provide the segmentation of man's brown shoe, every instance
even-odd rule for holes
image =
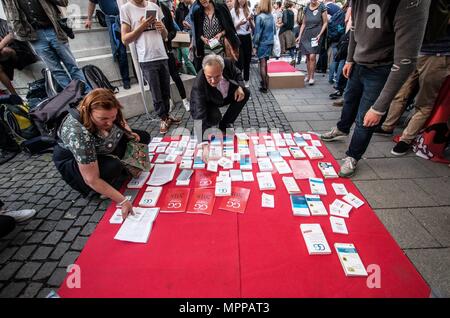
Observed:
[[[169,126],[168,119],[161,119],[160,124],[160,134],[164,134],[168,132]]]
[[[169,115],[167,119],[169,127],[172,124],[177,124],[181,123],[182,120],[178,118],[172,117],[174,116]]]
[[[343,107],[344,102],[342,98],[341,100],[334,101],[332,104],[333,106],[338,107]]]

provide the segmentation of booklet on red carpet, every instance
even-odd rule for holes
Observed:
[[[147,243],[152,227],[154,221],[158,213],[159,208],[133,208],[134,213],[135,211],[135,216],[128,216],[125,220],[117,233],[114,238],[117,240],[138,243]]]
[[[194,187],[197,188],[213,188],[215,187],[216,179],[217,175],[214,173],[208,171],[202,170],[197,170],[194,175]]]
[[[364,265],[361,260],[357,251],[353,244],[341,243],[333,243],[344,271],[346,276],[368,276],[367,272]]]
[[[149,187],[151,186],[147,187],[139,203],[139,206],[146,207],[154,207],[156,204],[159,198],[163,188],[161,187]]]
[[[289,163],[293,172],[294,178],[297,179],[304,179],[315,178],[316,176],[312,166],[309,160],[290,160]]]
[[[161,203],[160,204],[160,212],[168,213],[172,213],[185,212],[187,207],[190,190],[189,188],[170,188],[165,194]]]
[[[309,255],[320,255],[331,254],[331,250],[329,246],[320,224],[301,224],[300,229],[307,247]]]
[[[250,189],[243,188],[239,187],[232,187],[231,196],[222,199],[219,209],[238,213],[244,213],[246,208],[250,193]]]
[[[212,214],[215,201],[215,190],[211,189],[197,188],[193,192],[190,198],[186,212],[188,213],[205,214],[210,215]]]

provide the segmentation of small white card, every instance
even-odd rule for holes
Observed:
[[[189,159],[183,159],[180,163],[179,168],[182,169],[191,169],[193,164],[193,160]]]
[[[262,197],[261,206],[264,207],[269,208],[273,208],[275,207],[274,196],[275,195],[265,194],[267,193],[262,193]]]
[[[283,162],[275,162],[274,164],[277,170],[280,175],[285,174],[291,174],[292,172],[292,171],[289,165],[286,161],[281,161]]]
[[[345,219],[333,216],[330,216],[330,221],[333,233],[342,234],[344,234],[348,235],[348,231],[346,226]]]
[[[259,187],[261,191],[266,190],[275,190],[276,188],[276,186],[271,173],[269,172],[258,172],[257,175],[257,179]]]
[[[363,201],[357,197],[353,194],[351,193],[349,193],[343,197],[343,200],[350,204],[351,205],[356,208],[358,208],[364,204],[364,201]]]
[[[336,183],[332,183],[332,186],[334,190],[336,195],[347,195],[348,193],[348,192],[344,184]]]
[[[253,182],[254,180],[253,172],[249,171],[244,171],[246,172],[242,172],[243,180],[245,182]]]
[[[309,181],[311,190],[311,194],[326,195],[327,193],[323,179],[319,178],[309,178]]]
[[[218,164],[224,169],[232,169],[233,167],[233,161],[227,158],[223,157],[218,160]]]
[[[218,171],[218,162],[214,160],[209,160],[208,163],[207,167],[207,171],[216,172]]]
[[[266,157],[262,158],[259,158],[257,159],[258,161],[259,170],[262,172],[266,172],[274,170],[273,169],[273,168],[270,158]]]
[[[112,216],[109,221],[110,224],[122,224],[123,220],[122,215],[122,210],[120,209],[116,209],[116,210]]]
[[[318,140],[311,140],[312,146],[319,147],[323,146],[322,145],[322,143]]]
[[[288,193],[291,194],[301,193],[301,191],[297,183],[293,177],[289,177],[285,176],[281,178],[285,186]]]
[[[331,205],[329,206],[330,210],[330,214],[336,216],[347,218],[349,217],[349,214],[352,208],[352,206],[338,199],[335,199]]]
[[[234,169],[236,170],[229,170],[231,179],[232,182],[236,182],[243,181],[243,177],[242,172],[241,170]]]

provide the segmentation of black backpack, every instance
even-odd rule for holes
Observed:
[[[338,42],[339,40],[345,32],[345,13],[343,10],[339,10],[332,16],[328,25],[327,36],[330,43]]]
[[[120,90],[117,86],[113,86],[108,79],[104,74],[97,66],[93,65],[85,65],[82,69],[84,75],[88,83],[92,88],[92,89],[99,88],[104,88],[110,90],[114,93],[116,93]]]

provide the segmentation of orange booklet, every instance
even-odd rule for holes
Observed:
[[[215,201],[215,191],[213,188],[209,189],[202,188],[194,189],[193,193],[190,198],[187,209],[187,213],[196,213],[203,214],[212,215],[214,205]]]
[[[194,174],[194,187],[197,188],[215,188],[216,180],[216,173],[211,172],[203,170],[196,170]]]
[[[243,188],[237,187],[232,187],[231,196],[223,198],[219,207],[219,209],[234,212],[240,213],[244,213],[246,208],[250,193],[250,189]]]
[[[170,213],[185,212],[187,207],[190,190],[189,188],[170,188],[163,196],[163,198],[160,204],[160,212]]]

